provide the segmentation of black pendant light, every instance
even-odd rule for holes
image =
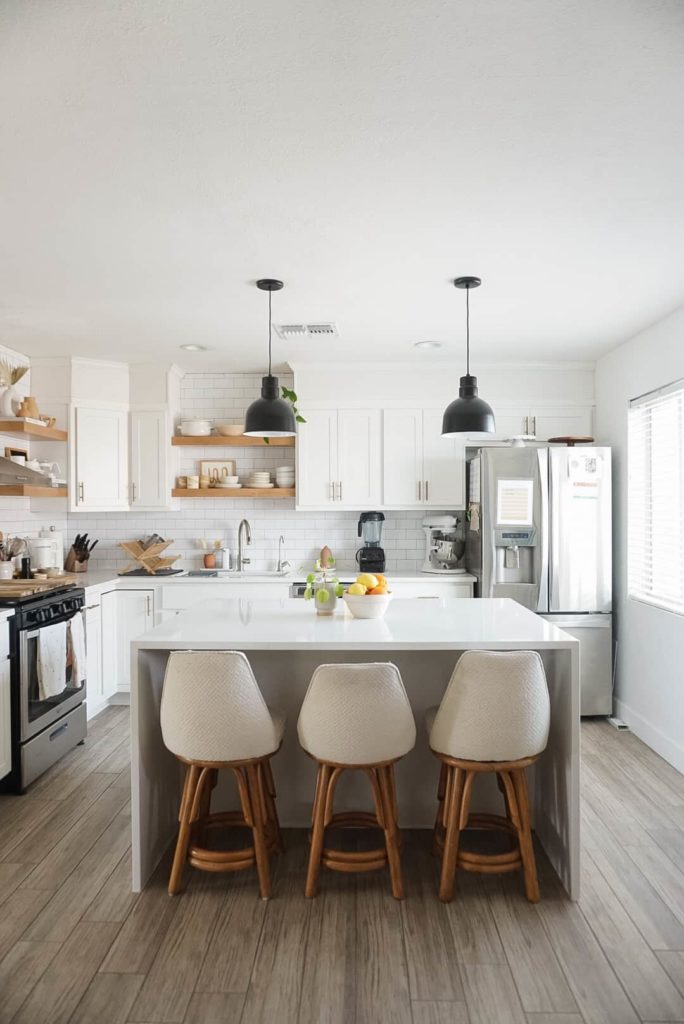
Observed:
[[[248,436],[267,437],[283,437],[296,435],[295,414],[291,404],[281,397],[278,378],[271,374],[271,357],[272,325],[271,304],[272,292],[283,289],[283,282],[275,279],[260,279],[255,283],[258,288],[268,292],[268,315],[269,319],[268,338],[268,375],[262,378],[261,396],[250,405],[246,413],[244,434]]]
[[[464,433],[471,434],[490,434],[495,432],[495,421],[494,414],[490,406],[478,396],[477,377],[470,375],[469,349],[470,345],[469,334],[469,290],[481,285],[481,279],[471,276],[464,276],[454,280],[455,287],[466,290],[466,322],[467,356],[466,375],[460,378],[459,397],[449,404],[444,413],[442,429],[442,436],[449,437]]]

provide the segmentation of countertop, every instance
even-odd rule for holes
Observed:
[[[285,599],[234,599],[205,601],[153,629],[132,644],[136,649],[291,650],[388,650],[543,649],[576,648],[579,641],[510,599],[460,599],[456,598],[408,599],[395,598],[389,605],[385,618],[373,620],[353,619],[343,605],[331,616],[317,616],[310,603]]]
[[[205,583],[283,583],[288,585],[294,582],[303,582],[306,577],[306,572],[293,572],[286,576],[260,575],[258,571],[250,572],[243,576],[231,574],[214,577],[202,576],[189,576],[184,573],[168,576],[138,576],[128,577],[118,575],[115,569],[94,569],[79,575],[77,585],[85,587],[103,587],[117,584],[127,587],[148,587],[152,585],[166,585],[178,582],[185,584]],[[414,582],[419,580],[438,584],[455,583],[475,583],[475,577],[469,573],[449,575],[443,575],[403,570],[395,572],[389,570],[386,574],[390,581],[405,582]],[[338,569],[338,576],[343,579],[354,579],[359,570],[350,569]]]

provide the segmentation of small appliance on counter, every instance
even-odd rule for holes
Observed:
[[[362,572],[385,572],[385,554],[381,544],[383,524],[386,516],[381,512],[370,511],[361,513],[358,523],[358,536],[363,539],[364,546],[356,552],[356,560]]]
[[[50,569],[62,569],[64,561],[62,534],[57,532],[53,527],[49,529],[41,529],[38,536],[27,538],[32,567],[39,571]]]
[[[423,520],[422,527],[426,537],[425,559],[421,571],[426,573],[437,574],[464,574],[467,570],[460,564],[465,551],[465,538],[461,535],[459,519],[451,515],[429,517]]]

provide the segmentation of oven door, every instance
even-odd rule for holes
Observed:
[[[22,743],[40,732],[83,702],[86,696],[86,680],[77,681],[70,649],[69,633],[71,620],[77,615],[83,616],[84,612],[80,610],[66,620],[67,637],[64,661],[57,673],[51,672],[48,685],[41,685],[39,665],[39,649],[41,628],[19,630],[19,673],[21,736]]]

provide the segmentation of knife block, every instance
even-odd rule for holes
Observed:
[[[76,552],[73,546],[72,546],[67,554],[64,567],[67,572],[79,573],[86,572],[88,568],[88,560],[87,558],[81,561],[78,560]]]

